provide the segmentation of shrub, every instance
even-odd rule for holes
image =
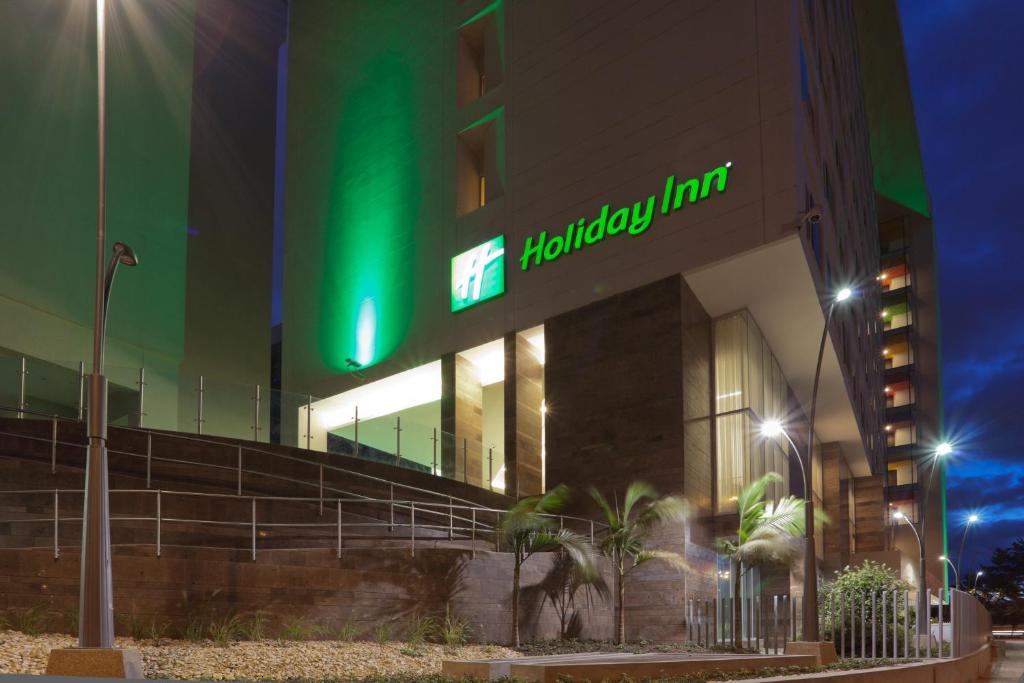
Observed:
[[[40,604],[31,607],[21,608],[12,608],[7,610],[4,620],[8,628],[31,636],[39,635],[45,631],[47,623],[47,609],[45,605]]]
[[[440,629],[440,636],[443,643],[447,646],[452,647],[464,645],[467,643],[471,635],[471,629],[468,623],[454,615],[449,608],[447,611],[445,619]]]
[[[302,641],[315,639],[322,634],[323,630],[318,624],[308,622],[304,617],[296,617],[285,621],[282,625],[282,632],[281,637],[286,640]]]
[[[348,642],[355,640],[358,634],[358,628],[353,624],[349,622],[344,622],[335,632],[335,636],[337,640]]]
[[[819,592],[819,603],[822,613],[822,630],[838,645],[843,634],[846,641],[840,645],[844,648],[853,648],[859,651],[859,630],[862,619],[866,617],[868,622],[867,633],[872,631],[870,624],[873,620],[881,640],[883,628],[886,640],[891,643],[894,635],[892,592],[897,591],[895,633],[902,643],[907,637],[907,630],[914,625],[916,612],[912,595],[909,604],[905,605],[904,593],[912,587],[893,570],[877,562],[866,560],[857,567],[847,566],[836,572],[834,580],[823,582]],[[883,624],[881,598],[883,592],[886,597],[886,617]],[[875,613],[871,613],[871,594],[876,594]],[[861,595],[865,598],[863,616],[861,612]],[[853,628],[853,617],[856,613],[857,628]],[[908,620],[904,620],[905,612]]]
[[[242,633],[242,623],[237,615],[229,614],[220,619],[215,619],[210,621],[207,627],[209,638],[218,644],[224,645],[238,638]]]
[[[434,637],[437,631],[437,625],[434,619],[428,616],[413,615],[407,628],[406,641],[414,645],[419,645]]]
[[[385,622],[375,627],[374,632],[375,640],[379,643],[384,643],[391,640],[392,626],[390,622]]]
[[[265,613],[261,611],[257,611],[240,620],[239,625],[239,633],[246,639],[252,641],[259,641],[264,640],[267,636],[267,621]]]
[[[185,640],[195,642],[202,641],[207,630],[206,622],[200,617],[194,615],[187,618],[185,626],[181,634]]]

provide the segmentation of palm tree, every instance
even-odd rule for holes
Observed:
[[[593,549],[581,536],[567,529],[559,529],[550,515],[563,507],[570,495],[567,486],[559,485],[543,495],[526,498],[518,502],[505,514],[499,527],[499,533],[503,543],[512,550],[514,561],[512,603],[512,623],[513,643],[516,648],[520,645],[519,622],[521,569],[524,562],[535,553],[560,549],[575,563],[581,566],[587,574],[593,571]]]
[[[621,511],[616,498],[614,509],[594,487],[589,492],[606,518],[609,528],[600,545],[601,551],[611,559],[616,573],[616,608],[617,612],[616,643],[624,643],[625,637],[624,596],[626,576],[643,563],[653,560],[661,560],[681,569],[686,569],[687,565],[683,557],[676,553],[648,548],[647,544],[653,531],[659,524],[669,521],[681,521],[687,517],[687,505],[683,499],[671,496],[659,497],[653,487],[643,482],[637,481],[628,486]],[[632,561],[626,566],[627,557]]]
[[[774,565],[791,565],[800,554],[799,538],[804,535],[804,500],[791,495],[781,499],[776,503],[764,500],[766,489],[770,484],[783,481],[783,477],[775,472],[769,472],[741,490],[737,499],[739,521],[736,539],[719,538],[716,543],[717,550],[730,559],[732,566],[733,589],[734,601],[732,639],[734,648],[739,646],[739,627],[742,617],[742,604],[740,598],[742,573],[755,566]]]

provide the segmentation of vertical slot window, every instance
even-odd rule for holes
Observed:
[[[500,4],[497,3],[481,14],[472,18],[458,29],[458,44],[456,97],[458,106],[466,106],[496,87],[503,81],[503,62],[500,37],[501,27]]]

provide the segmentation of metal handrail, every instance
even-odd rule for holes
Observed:
[[[251,527],[251,559],[256,560],[258,528],[337,528],[336,545],[339,558],[343,544],[342,528],[386,528],[390,530],[409,528],[410,553],[415,557],[416,529],[446,531],[450,540],[456,532],[468,534],[473,546],[472,551],[475,556],[477,533],[496,534],[496,527],[476,520],[478,511],[500,514],[501,510],[479,506],[450,506],[445,503],[419,502],[411,500],[371,499],[362,497],[328,499],[336,505],[337,517],[335,522],[258,522],[256,515],[258,502],[281,501],[313,504],[322,502],[321,498],[276,496],[243,496],[230,494],[154,489],[112,489],[110,494],[147,494],[155,496],[156,512],[155,516],[111,516],[111,522],[156,522],[156,554],[160,557],[162,544],[161,539],[162,526],[168,524],[189,524]],[[222,519],[189,519],[162,516],[162,501],[165,496],[187,496],[224,499],[250,503],[251,517],[247,522]],[[60,517],[60,493],[83,495],[84,489],[26,489],[0,491],[0,495],[52,495],[53,516],[0,519],[0,523],[53,523],[53,551],[55,559],[60,556],[59,526],[61,522],[82,522],[82,517]],[[342,505],[347,503],[380,504],[392,511],[389,521],[342,522]],[[417,505],[422,513],[440,514],[430,508],[441,508],[440,513],[448,512],[449,525],[416,523]],[[451,508],[471,511],[470,526],[455,525]],[[395,521],[393,512],[396,507],[409,511],[409,522]],[[224,550],[223,546],[208,546]]]
[[[110,453],[146,459],[149,473],[149,462],[153,460],[175,464],[193,465],[220,470],[230,470],[239,472],[239,492],[241,488],[241,474],[246,473],[305,486],[314,486],[340,494],[370,498],[356,493],[323,485],[322,469],[357,477],[405,490],[442,499],[451,509],[455,500],[472,508],[489,510],[499,513],[504,511],[475,505],[473,501],[404,484],[329,464],[313,462],[292,456],[235,443],[199,438],[189,435],[165,431],[156,431],[126,427],[117,428],[148,435],[157,434],[171,438],[200,442],[229,448],[235,451],[257,453],[306,465],[315,465],[321,469],[320,481],[316,483],[255,470],[196,461],[153,456],[151,452],[145,454],[109,449]],[[49,443],[54,446],[53,457],[56,465],[56,444],[86,449],[86,444],[57,440],[54,431],[54,438],[48,439],[36,436],[2,431],[1,435]],[[604,522],[568,515],[549,515],[560,520],[572,520],[590,525],[592,538],[596,527],[607,527]],[[49,417],[54,420],[78,421],[54,415]],[[8,409],[0,405],[0,410]]]

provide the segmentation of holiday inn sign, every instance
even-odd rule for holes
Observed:
[[[588,222],[585,217],[567,225],[564,233],[545,230],[527,237],[517,258],[521,269],[525,271],[579,250],[603,242],[606,238],[625,233],[631,236],[641,235],[651,227],[657,218],[682,209],[687,204],[694,204],[726,190],[731,161],[700,176],[679,182],[674,174],[667,178],[662,191],[629,205],[613,209],[609,203],[601,207],[596,218]],[[494,238],[453,258],[452,271],[451,310],[455,312],[504,293],[504,235]]]

